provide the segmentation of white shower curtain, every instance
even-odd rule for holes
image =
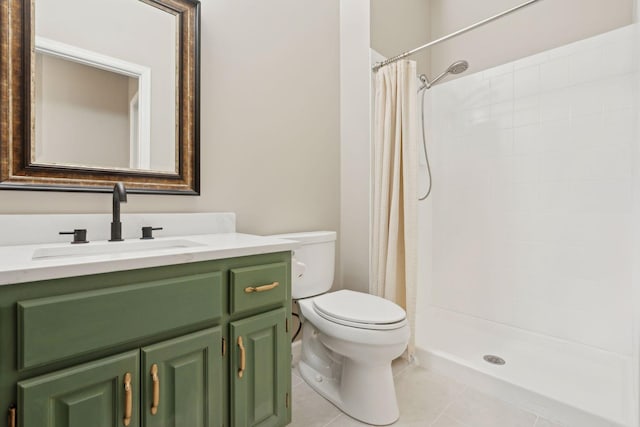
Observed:
[[[418,223],[417,164],[417,98],[416,65],[414,61],[403,60],[383,67],[376,73],[375,88],[373,228],[372,259],[373,276],[372,289],[375,294],[395,302],[405,309],[411,330],[411,336],[408,348],[408,358],[413,359],[414,349],[415,307],[417,280],[417,245]]]

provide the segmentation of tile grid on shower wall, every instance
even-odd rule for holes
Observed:
[[[632,194],[634,158],[636,154],[638,82],[636,28],[628,27],[436,86],[431,91],[430,149],[433,161],[434,181],[432,226],[433,276],[429,299],[436,306],[626,355],[631,355]]]

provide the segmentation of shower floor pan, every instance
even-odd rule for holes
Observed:
[[[633,380],[635,376],[631,358],[594,348],[438,308],[432,306],[428,312],[419,317],[418,322],[426,327],[418,328],[416,340],[418,362],[427,368],[442,373],[548,418],[563,422],[570,426],[589,427],[632,426],[637,424],[633,392]],[[482,358],[486,355],[495,355],[505,360],[505,365],[490,364]]]

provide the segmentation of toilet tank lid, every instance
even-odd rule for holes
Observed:
[[[284,239],[298,241],[303,245],[305,244],[316,243],[331,242],[336,240],[337,234],[335,231],[314,231],[312,232],[304,232],[290,233],[274,235],[270,236],[271,237]]]

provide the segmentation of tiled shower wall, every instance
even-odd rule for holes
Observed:
[[[428,222],[432,270],[427,285],[426,304],[627,355],[632,354],[632,291],[634,211],[633,197],[638,139],[638,31],[633,25],[434,87],[428,94],[428,141],[434,176],[431,215],[420,219]]]

